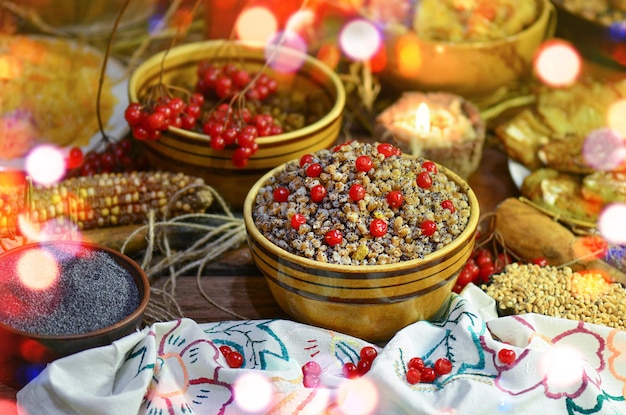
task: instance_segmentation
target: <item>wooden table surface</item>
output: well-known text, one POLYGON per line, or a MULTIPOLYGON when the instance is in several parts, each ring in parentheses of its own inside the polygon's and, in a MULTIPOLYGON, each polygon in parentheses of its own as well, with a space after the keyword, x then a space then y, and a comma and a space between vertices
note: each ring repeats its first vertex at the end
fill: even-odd
MULTIPOLYGON (((199 280, 205 292, 223 309, 231 310, 240 315, 250 319, 277 318, 289 318, 275 303, 262 275, 252 262, 248 248, 245 244, 228 252, 205 268, 203 275, 199 280)), ((482 213, 493 211, 499 202, 508 197, 520 195, 509 174, 506 155, 496 146, 488 144, 484 150, 483 159, 478 170, 467 180, 477 195, 482 213)), ((198 323, 237 319, 237 317, 210 304, 198 291, 198 279, 193 271, 190 276, 177 278, 176 297, 184 316, 193 319, 198 323)), ((9 381, 11 374, 5 370, 0 372, 0 414, 16 414, 16 388, 9 381)))

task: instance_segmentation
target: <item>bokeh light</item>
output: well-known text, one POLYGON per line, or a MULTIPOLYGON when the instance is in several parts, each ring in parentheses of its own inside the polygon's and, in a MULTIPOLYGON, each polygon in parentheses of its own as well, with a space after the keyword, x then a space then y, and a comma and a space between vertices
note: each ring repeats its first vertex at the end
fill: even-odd
POLYGON ((615 42, 622 42, 626 41, 626 21, 616 21, 609 26, 608 34, 610 39, 615 42))
POLYGON ((188 7, 180 7, 175 13, 172 20, 173 25, 178 29, 181 33, 187 31, 192 23, 194 18, 193 11, 188 7))
POLYGON ((583 363, 583 359, 578 351, 570 347, 560 346, 551 348, 546 354, 542 356, 539 368, 543 377, 548 383, 552 392, 554 389, 561 390, 566 389, 573 384, 580 381, 583 377, 584 370, 583 363))
POLYGON ((13 400, 7 399, 0 399, 0 413, 5 414, 14 414, 18 413, 18 407, 17 403, 13 400))
MULTIPOLYGON (((25 363, 20 365, 14 373, 14 377, 18 384, 23 385, 27 384, 34 379, 45 369, 46 365, 45 363, 41 363, 25 363)), ((10 412, 4 412, 0 411, 0 413, 5 414, 10 414, 10 412)))
POLYGON ((356 19, 345 24, 339 34, 339 44, 345 54, 352 59, 364 61, 368 60, 374 56, 379 49, 381 44, 381 36, 379 31, 370 21, 363 19, 356 19))
POLYGON ((269 41, 265 48, 265 57, 268 65, 278 72, 285 73, 294 73, 298 71, 305 61, 307 49, 306 42, 295 32, 279 32, 269 41))
MULTIPOLYGON (((24 299, 19 297, 3 287, 0 291, 0 314, 13 317, 20 317, 29 312, 29 304, 25 303, 24 299)), ((3 344, 0 348, 0 362, 3 362, 3 352, 7 344, 3 344)), ((4 343, 5 340, 0 333, 0 343, 4 343)))
POLYGON ((297 11, 290 16, 285 26, 285 30, 288 31, 298 33, 302 35, 305 35, 314 30, 315 14, 312 10, 308 9, 303 9, 297 11))
POLYGON ((560 40, 553 40, 545 43, 540 47, 535 57, 534 64, 535 71, 540 80, 546 84, 555 87, 560 87, 567 86, 576 81, 581 71, 582 63, 580 55, 576 49, 568 43, 560 40))
POLYGON ((343 382, 339 387, 337 393, 337 407, 341 414, 350 415, 367 415, 375 413, 379 400, 379 394, 378 390, 373 382, 366 378, 357 378, 343 382))
POLYGON ((19 353, 22 358, 27 361, 32 363, 45 362, 49 356, 49 352, 47 348, 37 341, 33 339, 24 339, 19 346, 19 353))
POLYGON ((265 44, 271 38, 275 35, 278 29, 278 24, 276 18, 270 10, 264 7, 251 7, 241 12, 235 24, 235 32, 237 37, 244 41, 257 42, 265 44))
POLYGON ((411 77, 419 71, 422 65, 422 52, 417 38, 413 34, 408 34, 399 37, 395 46, 394 54, 399 74, 404 77, 411 77))
POLYGON ((603 209, 599 216, 597 226, 600 233, 606 240, 610 244, 622 245, 626 244, 626 203, 619 202, 610 204, 603 209))
POLYGON ((18 259, 16 272, 22 284, 32 290, 45 290, 52 286, 59 279, 59 267, 57 261, 51 254, 44 250, 40 249, 34 249, 26 252, 18 259))
POLYGON ((234 398, 237 405, 240 409, 248 413, 264 413, 264 410, 271 404, 273 397, 273 393, 272 386, 269 380, 259 373, 250 372, 244 374, 237 379, 234 384, 234 398))
POLYGON ((147 24, 148 22, 148 31, 151 35, 155 35, 166 26, 166 22, 164 18, 165 17, 163 12, 157 12, 148 17, 147 24))
MULTIPOLYGON (((18 214, 18 228, 25 239, 35 242, 41 242, 59 239, 58 227, 55 226, 55 218, 42 223, 36 221, 31 219, 28 214, 18 214)), ((68 223, 65 229, 66 229, 65 233, 72 236, 72 239, 78 241, 83 239, 82 236, 81 231, 75 223, 68 223)))
POLYGON ((314 415, 327 414, 329 413, 328 409, 331 405, 332 399, 332 390, 322 387, 317 387, 315 391, 314 395, 310 395, 307 402, 306 406, 298 411, 298 415, 314 415))
POLYGON ((33 149, 26 157, 25 168, 28 173, 34 182, 46 185, 52 184, 57 182, 62 178, 65 173, 65 161, 63 152, 54 146, 46 145, 41 145, 33 149))
POLYGON ((607 126, 622 136, 622 138, 626 137, 626 99, 622 99, 615 102, 608 108, 607 117, 607 126))
POLYGON ((370 68, 373 73, 379 73, 385 70, 387 63, 388 58, 387 55, 387 50, 384 43, 381 43, 378 50, 370 60, 370 68))
POLYGON ((612 171, 622 164, 626 159, 626 144, 622 136, 618 134, 614 131, 608 128, 604 128, 595 130, 587 136, 583 144, 582 151, 583 158, 586 164, 597 170, 606 171, 612 171))

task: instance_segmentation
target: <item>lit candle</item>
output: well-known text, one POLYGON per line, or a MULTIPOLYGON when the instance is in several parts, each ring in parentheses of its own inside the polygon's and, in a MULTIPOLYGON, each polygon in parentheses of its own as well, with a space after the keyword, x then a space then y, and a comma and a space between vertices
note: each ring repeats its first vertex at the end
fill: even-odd
POLYGON ((424 102, 420 103, 415 111, 414 126, 415 134, 410 137, 411 147, 411 151, 413 155, 419 155, 421 152, 421 141, 430 135, 431 125, 429 106, 424 102))
POLYGON ((457 95, 446 93, 433 93, 405 92, 400 98, 377 117, 376 134, 382 142, 392 138, 400 149, 417 157, 423 157, 440 163, 466 177, 476 168, 480 159, 484 137, 484 124, 477 109, 473 105, 457 95))

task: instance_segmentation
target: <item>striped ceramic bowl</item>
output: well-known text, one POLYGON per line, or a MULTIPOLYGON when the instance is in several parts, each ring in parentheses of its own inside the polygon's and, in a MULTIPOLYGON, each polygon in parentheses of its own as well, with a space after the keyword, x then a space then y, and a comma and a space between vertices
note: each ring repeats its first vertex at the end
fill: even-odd
POLYGON ((467 227, 457 238, 443 248, 424 257, 394 264, 354 266, 324 263, 290 253, 280 248, 265 237, 254 224, 252 213, 258 191, 265 181, 283 167, 277 167, 260 179, 251 189, 244 203, 243 211, 248 243, 255 264, 262 272, 279 306, 292 317, 301 322, 334 330, 374 342, 388 340, 400 329, 414 322, 434 317, 452 291, 459 272, 470 257, 474 247, 475 235, 479 220, 479 205, 475 194, 464 180, 450 170, 438 165, 439 171, 443 172, 468 195, 471 213, 467 227))
POLYGON ((148 88, 160 80, 167 85, 175 85, 193 88, 197 78, 196 70, 199 62, 208 59, 216 65, 235 62, 248 70, 259 71, 275 56, 280 56, 281 61, 299 61, 303 63, 295 73, 273 70, 271 65, 265 68, 265 73, 278 81, 279 90, 297 91, 300 95, 317 94, 316 99, 328 101, 330 110, 321 119, 300 129, 277 135, 258 138, 259 150, 250 158, 246 168, 236 168, 231 161, 233 150, 214 151, 210 146, 210 139, 208 135, 172 127, 156 141, 144 141, 147 155, 153 166, 163 169, 179 171, 201 177, 212 186, 235 208, 241 208, 246 195, 255 181, 272 168, 303 154, 330 147, 335 141, 340 131, 346 97, 346 92, 338 75, 320 61, 308 55, 286 48, 280 51, 279 55, 270 55, 266 58, 264 49, 254 45, 234 41, 210 40, 175 46, 164 55, 164 51, 147 59, 134 70, 129 80, 129 102, 137 102, 148 88))

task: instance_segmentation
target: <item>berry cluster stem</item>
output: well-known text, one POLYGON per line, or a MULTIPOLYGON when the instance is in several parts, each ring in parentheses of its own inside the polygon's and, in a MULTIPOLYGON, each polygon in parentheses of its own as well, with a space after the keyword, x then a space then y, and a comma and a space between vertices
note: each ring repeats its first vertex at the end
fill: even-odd
POLYGON ((108 40, 100 73, 96 101, 96 113, 99 130, 104 140, 110 143, 110 140, 106 134, 103 123, 101 112, 101 98, 103 86, 106 75, 106 71, 109 55, 110 57, 112 44, 120 22, 131 0, 125 0, 120 11, 116 17, 110 36, 108 40))

